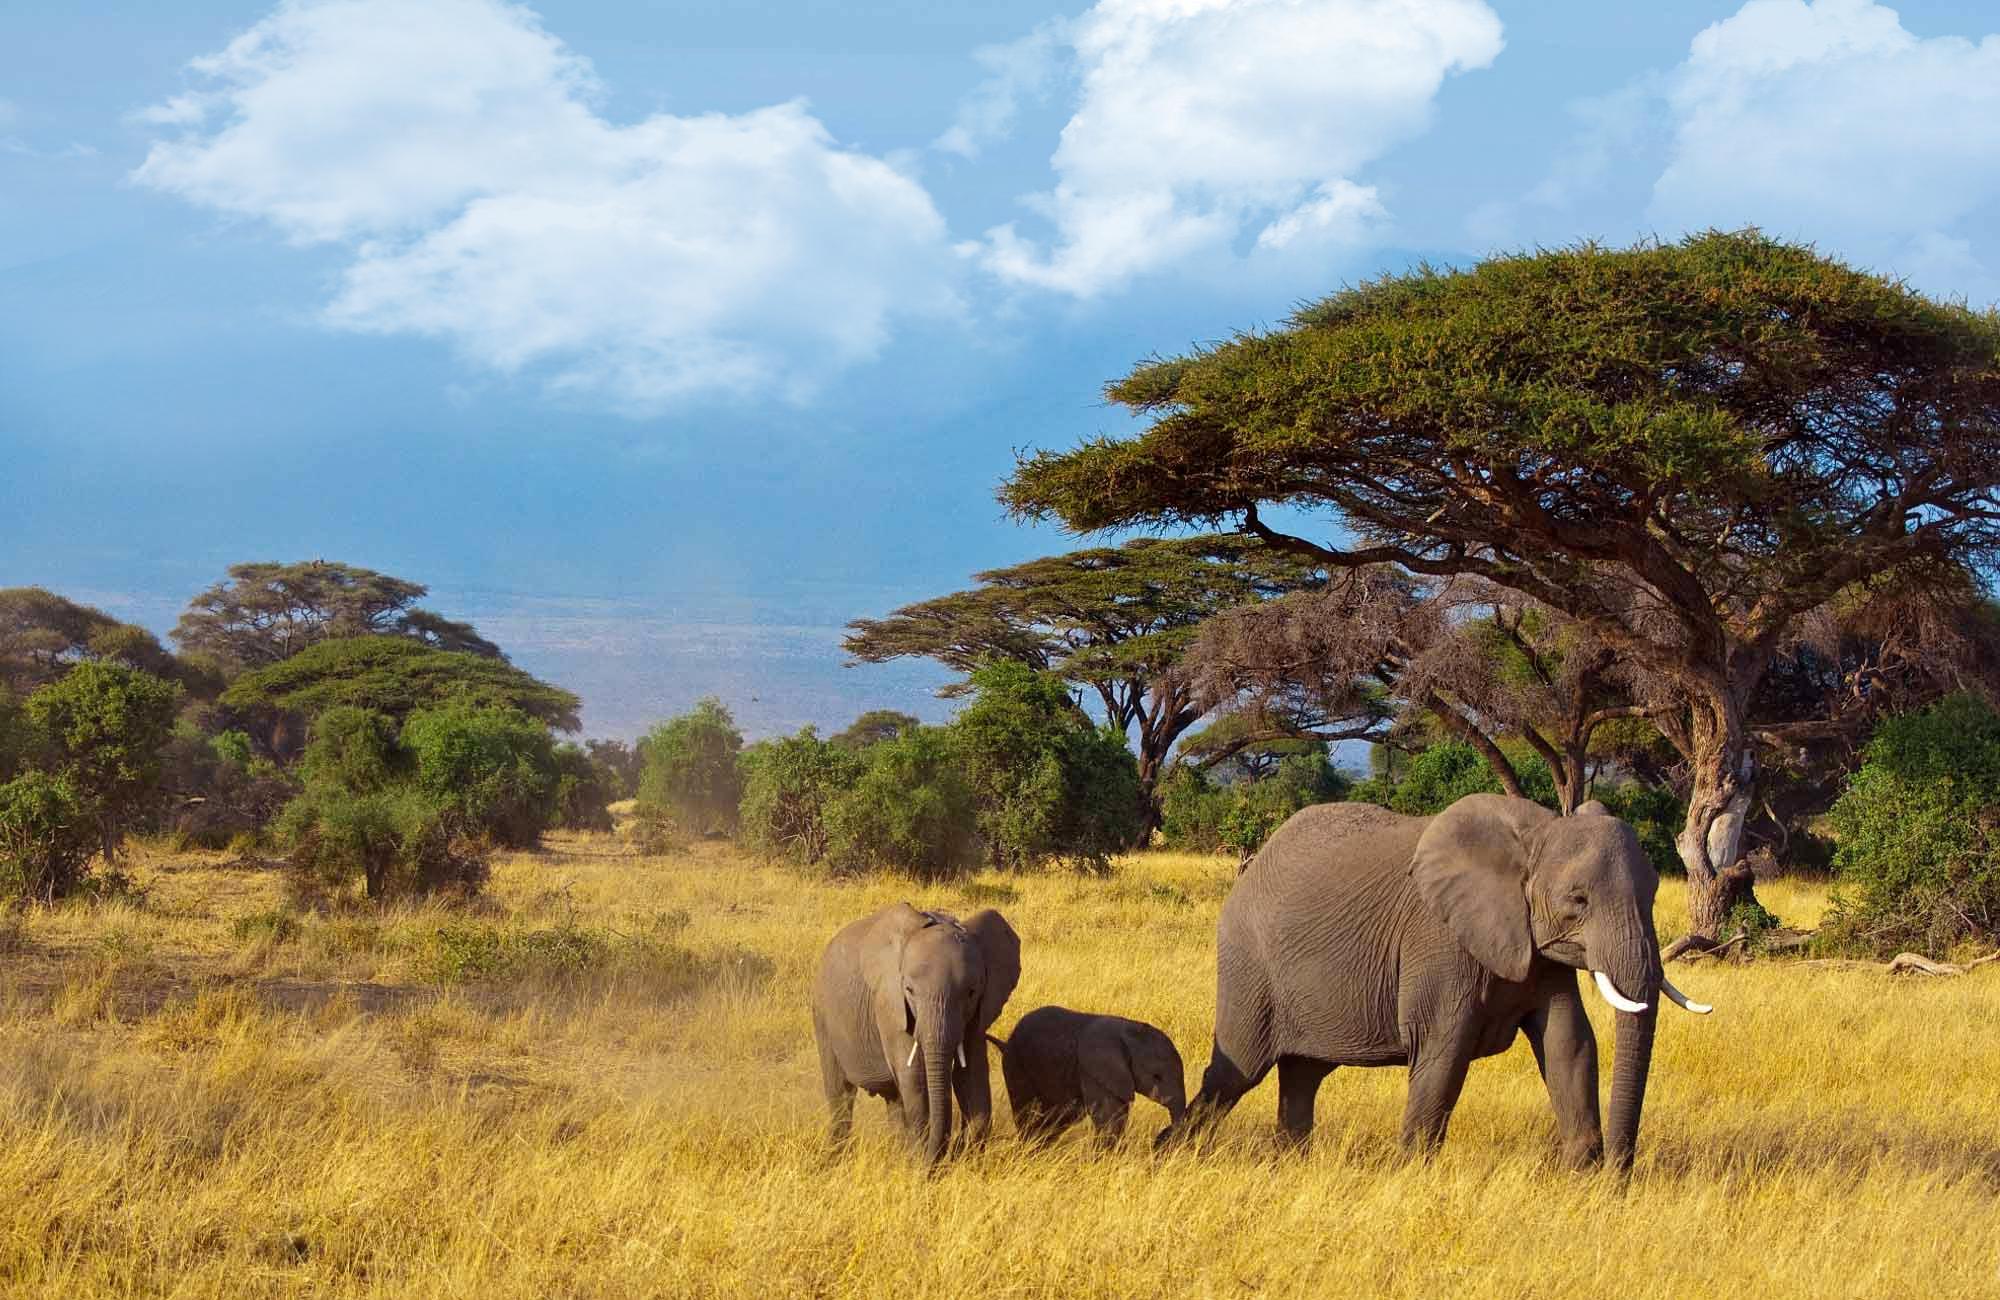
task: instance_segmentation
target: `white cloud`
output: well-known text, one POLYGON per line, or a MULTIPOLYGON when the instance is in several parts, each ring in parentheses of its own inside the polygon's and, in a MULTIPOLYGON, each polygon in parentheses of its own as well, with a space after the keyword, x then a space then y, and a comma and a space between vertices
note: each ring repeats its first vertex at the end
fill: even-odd
MULTIPOLYGON (((1265 250, 1311 240, 1355 241, 1387 216, 1376 189, 1353 179, 1362 167, 1428 126, 1435 94, 1447 73, 1486 66, 1502 49, 1500 21, 1482 0, 1102 0, 1093 10, 1053 30, 1070 47, 1080 84, 1080 100, 1054 156, 1056 188, 1026 201, 1056 227, 1056 247, 1046 253, 1005 224, 963 247, 1004 279, 1088 296, 1181 258, 1217 249, 1252 228, 1265 250)), ((1002 122, 1011 111, 1011 84, 1001 77, 982 90, 1002 122)))
POLYGON ((839 368, 875 354, 899 316, 948 314, 957 309, 943 222, 920 184, 882 160, 840 148, 799 102, 737 115, 657 116, 626 126, 605 121, 591 105, 601 90, 588 63, 543 29, 534 12, 496 0, 290 0, 224 50, 193 65, 209 84, 142 115, 188 133, 155 145, 134 179, 223 212, 268 221, 298 243, 337 242, 356 251, 325 319, 341 329, 439 336, 484 366, 545 374, 553 386, 641 414, 696 393, 802 395, 839 368))
POLYGON ((961 104, 955 124, 936 139, 932 147, 969 158, 977 158, 982 141, 1007 138, 1022 96, 1043 96, 1059 68, 1058 54, 1066 24, 1054 19, 1018 41, 977 49, 973 56, 990 74, 961 104))
POLYGON ((1655 183, 1649 216, 1671 229, 1756 224, 1775 233, 1806 237, 1850 257, 1916 276, 1982 272, 1968 242, 1949 233, 1953 224, 2000 196, 2000 37, 1919 39, 1901 26, 1895 11, 1861 0, 1750 0, 1738 13, 1698 34, 1687 60, 1666 80, 1666 108, 1674 127, 1671 157, 1655 183))

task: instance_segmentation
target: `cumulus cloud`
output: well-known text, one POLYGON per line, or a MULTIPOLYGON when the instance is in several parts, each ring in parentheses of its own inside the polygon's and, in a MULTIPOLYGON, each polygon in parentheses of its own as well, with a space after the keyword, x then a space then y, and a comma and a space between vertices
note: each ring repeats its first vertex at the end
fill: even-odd
POLYGON ((1863 0, 1754 0, 1694 38, 1689 57, 1666 81, 1665 101, 1673 126, 1672 154, 1654 186, 1649 216, 1670 227, 1747 224, 1814 238, 1858 257, 1910 264, 1962 265, 1970 250, 1948 234, 1953 223, 2000 195, 2000 37, 1919 39, 1902 27, 1895 11, 1863 0))
POLYGON ((339 243, 355 252, 324 318, 340 329, 438 336, 487 367, 544 374, 554 387, 640 414, 698 393, 802 395, 841 367, 877 353, 897 318, 956 310, 944 224, 921 184, 880 159, 842 149, 800 102, 733 115, 655 116, 624 126, 605 120, 593 104, 602 91, 588 62, 564 47, 529 9, 495 0, 291 0, 221 51, 192 65, 203 85, 140 115, 184 134, 155 144, 134 180, 228 214, 267 221, 297 243, 339 243))
MULTIPOLYGON (((1502 49, 1500 20, 1482 0, 1102 0, 1083 16, 1046 30, 1064 45, 1079 85, 1079 101, 1052 161, 1058 183, 1025 202, 1055 227, 1055 247, 1046 251, 1005 224, 963 249, 1006 280, 1088 296, 1193 253, 1220 247, 1254 229, 1257 246, 1270 250, 1312 241, 1356 241, 1388 216, 1376 188, 1354 179, 1364 166, 1429 125, 1435 95, 1446 74, 1487 66, 1502 49)), ((1019 83, 1005 67, 972 99, 948 148, 975 137, 980 122, 1009 119, 1019 83)))

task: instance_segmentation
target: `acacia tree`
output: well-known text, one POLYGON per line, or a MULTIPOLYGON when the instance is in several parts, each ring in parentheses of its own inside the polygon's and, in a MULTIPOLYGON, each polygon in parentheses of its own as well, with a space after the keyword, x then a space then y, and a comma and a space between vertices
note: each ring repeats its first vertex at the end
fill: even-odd
POLYGON ((89 661, 114 662, 170 680, 182 676, 182 669, 149 631, 134 624, 123 623, 96 608, 80 604, 39 587, 0 589, 0 685, 23 695, 62 676, 77 663, 89 661))
MULTIPOLYGON (((977 573, 978 588, 903 607, 882 620, 856 619, 843 645, 861 662, 881 662, 903 656, 931 657, 965 674, 990 661, 1018 661, 1096 694, 1108 724, 1135 740, 1146 820, 1141 835, 1157 824, 1158 786, 1174 742, 1207 711, 1178 665, 1202 621, 1224 610, 1316 584, 1320 567, 1242 536, 1204 536, 1169 539, 1146 537, 977 573)), ((943 688, 948 696, 965 692, 964 681, 943 688)))
POLYGON ((428 593, 426 586, 352 565, 317 560, 290 564, 263 562, 231 565, 226 579, 193 598, 171 635, 186 652, 206 654, 236 669, 254 669, 278 663, 322 641, 369 635, 395 635, 419 641, 433 648, 504 660, 499 647, 479 636, 469 624, 452 621, 414 604, 428 593))
POLYGON ((1283 328, 1139 367, 1108 390, 1113 400, 1158 418, 1141 434, 1023 458, 1001 496, 1016 513, 1084 529, 1239 522, 1252 536, 1326 566, 1393 565, 1416 575, 1480 577, 1559 611, 1671 687, 1671 716, 1657 719, 1687 764, 1691 799, 1677 846, 1688 870, 1692 931, 1712 939, 1734 905, 1753 897, 1740 839, 1758 774, 1749 707, 1768 670, 1805 619, 1864 578, 1937 591, 1968 571, 1991 571, 2000 531, 2000 317, 1926 299, 1903 286, 1751 231, 1615 250, 1589 245, 1491 259, 1467 271, 1421 268, 1342 291, 1299 311, 1283 328), (1316 539, 1266 523, 1259 508, 1276 502, 1329 511, 1346 534, 1316 539))
POLYGON ((1298 594, 1220 615, 1204 626, 1185 664, 1203 702, 1223 709, 1234 724, 1201 748, 1196 760, 1206 766, 1254 745, 1292 736, 1319 741, 1358 740, 1405 746, 1419 717, 1474 747, 1507 793, 1522 797, 1522 781, 1499 740, 1518 736, 1546 763, 1565 814, 1582 802, 1593 769, 1607 754, 1596 742, 1607 722, 1648 716, 1648 706, 1633 702, 1639 684, 1611 650, 1570 619, 1484 581, 1462 578, 1427 583, 1387 566, 1353 571, 1323 591, 1298 594))

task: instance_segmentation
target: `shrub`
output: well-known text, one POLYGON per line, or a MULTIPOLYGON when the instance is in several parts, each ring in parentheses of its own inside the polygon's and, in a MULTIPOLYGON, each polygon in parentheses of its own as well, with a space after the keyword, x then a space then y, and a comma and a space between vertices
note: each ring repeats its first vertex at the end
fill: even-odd
POLYGON ((1213 853, 1224 849, 1223 826, 1232 809, 1238 793, 1232 787, 1214 784, 1201 770, 1178 764, 1161 787, 1161 838, 1168 846, 1188 852, 1213 853))
POLYGON ((76 664, 61 678, 37 690, 26 702, 25 714, 45 748, 40 765, 68 777, 71 790, 84 802, 99 826, 100 850, 109 861, 126 831, 146 809, 159 786, 163 754, 182 695, 180 686, 122 664, 94 661, 76 664))
POLYGON ((1675 838, 1686 819, 1686 805, 1671 789, 1637 781, 1593 786, 1591 796, 1604 804, 1610 812, 1632 826, 1646 855, 1658 873, 1664 875, 1685 875, 1685 866, 1679 854, 1675 838))
POLYGON ((453 831, 486 836, 507 847, 532 847, 556 814, 557 777, 550 736, 544 725, 516 711, 458 701, 413 713, 402 727, 398 744, 408 753, 416 786, 454 821, 453 831))
POLYGON ((979 830, 990 860, 999 868, 1024 869, 1052 860, 1066 860, 1088 869, 1104 870, 1111 854, 1131 846, 1145 828, 1148 812, 1133 757, 1119 732, 1095 727, 1071 701, 1061 680, 1008 660, 981 666, 970 675, 976 698, 949 727, 977 807, 979 830))
POLYGON ((1236 788, 1232 803, 1219 828, 1221 844, 1243 855, 1253 854, 1276 829, 1299 810, 1313 804, 1339 800, 1346 795, 1350 783, 1333 768, 1324 752, 1290 756, 1282 760, 1272 775, 1236 788))
POLYGON ((553 824, 565 830, 586 831, 611 831, 615 826, 607 805, 622 797, 618 789, 618 774, 613 768, 595 758, 581 746, 566 742, 553 747, 551 755, 555 777, 553 824))
POLYGON ((750 845, 809 865, 825 857, 829 843, 827 812, 833 801, 857 782, 866 762, 852 749, 819 739, 814 728, 807 726, 794 736, 760 743, 743 752, 745 782, 740 814, 740 832, 750 845))
POLYGON ((169 797, 161 825, 177 847, 232 848, 240 844, 251 848, 296 790, 296 785, 271 761, 253 755, 247 734, 235 729, 207 735, 185 717, 176 723, 165 751, 162 784, 169 797))
POLYGON ((742 776, 738 762, 742 739, 728 710, 714 697, 701 699, 691 712, 656 726, 638 743, 642 761, 638 800, 642 807, 668 813, 683 830, 695 835, 733 830, 742 792, 742 776))
POLYGON ((1829 949, 1883 955, 1907 949, 1943 954, 1952 944, 1971 938, 1991 939, 2000 928, 2000 716, 1977 698, 1957 694, 1921 712, 1885 721, 1864 751, 1864 760, 1829 813, 1838 883, 1833 907, 1821 928, 1821 944, 1829 949))
POLYGON ((838 874, 858 874, 878 867, 900 871, 927 880, 944 879, 964 872, 975 860, 978 834, 977 813, 971 793, 959 771, 953 743, 944 728, 917 727, 869 748, 869 765, 852 787, 832 800, 826 810, 828 851, 825 859, 838 874))
POLYGON ((0 786, 0 893, 49 901, 73 894, 84 881, 86 867, 96 847, 99 833, 87 802, 79 796, 67 776, 31 770, 0 786))

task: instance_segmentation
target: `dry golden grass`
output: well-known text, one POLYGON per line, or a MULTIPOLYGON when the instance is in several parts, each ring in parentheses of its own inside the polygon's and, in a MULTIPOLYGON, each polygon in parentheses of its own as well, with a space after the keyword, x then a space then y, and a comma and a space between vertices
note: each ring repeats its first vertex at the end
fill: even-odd
MULTIPOLYGON (((1100 1156, 1077 1133, 1050 1153, 1022 1152, 1003 1113, 990 1148, 929 1178, 890 1142, 879 1104, 863 1104, 854 1153, 829 1159, 805 998, 817 952, 839 923, 897 897, 958 910, 998 905, 1024 937, 1025 977, 1001 1026, 1045 1001, 1121 1011, 1166 1027, 1199 1077, 1212 1015, 1213 920, 1233 873, 1227 861, 1158 854, 1127 861, 1108 883, 1054 875, 922 890, 906 882, 823 884, 707 844, 666 859, 621 857, 613 840, 579 837, 500 863, 486 908, 283 919, 279 878, 194 856, 142 863, 145 904, 36 913, 0 925, 0 1296, 262 1295, 468 1297, 968 1294, 1022 1296, 1545 1296, 1567 1294, 1989 1297, 2000 1293, 2000 970, 1928 982, 1776 963, 1689 967, 1676 978, 1718 1013, 1664 1018, 1634 1179, 1558 1171, 1546 1099, 1524 1048, 1476 1066, 1441 1155, 1407 1163, 1394 1147, 1404 1086, 1400 1070, 1341 1070, 1321 1092, 1318 1143, 1304 1158, 1274 1148, 1274 1084, 1251 1094, 1209 1154, 1154 1161, 1146 1143, 1161 1115, 1142 1102, 1124 1147, 1100 1156), (498 975, 439 983, 480 960, 498 975)), ((1786 920, 1810 924, 1824 891, 1794 883, 1762 891, 1786 920)), ((1676 934, 1684 900, 1669 886, 1659 905, 1662 936, 1676 934)))

